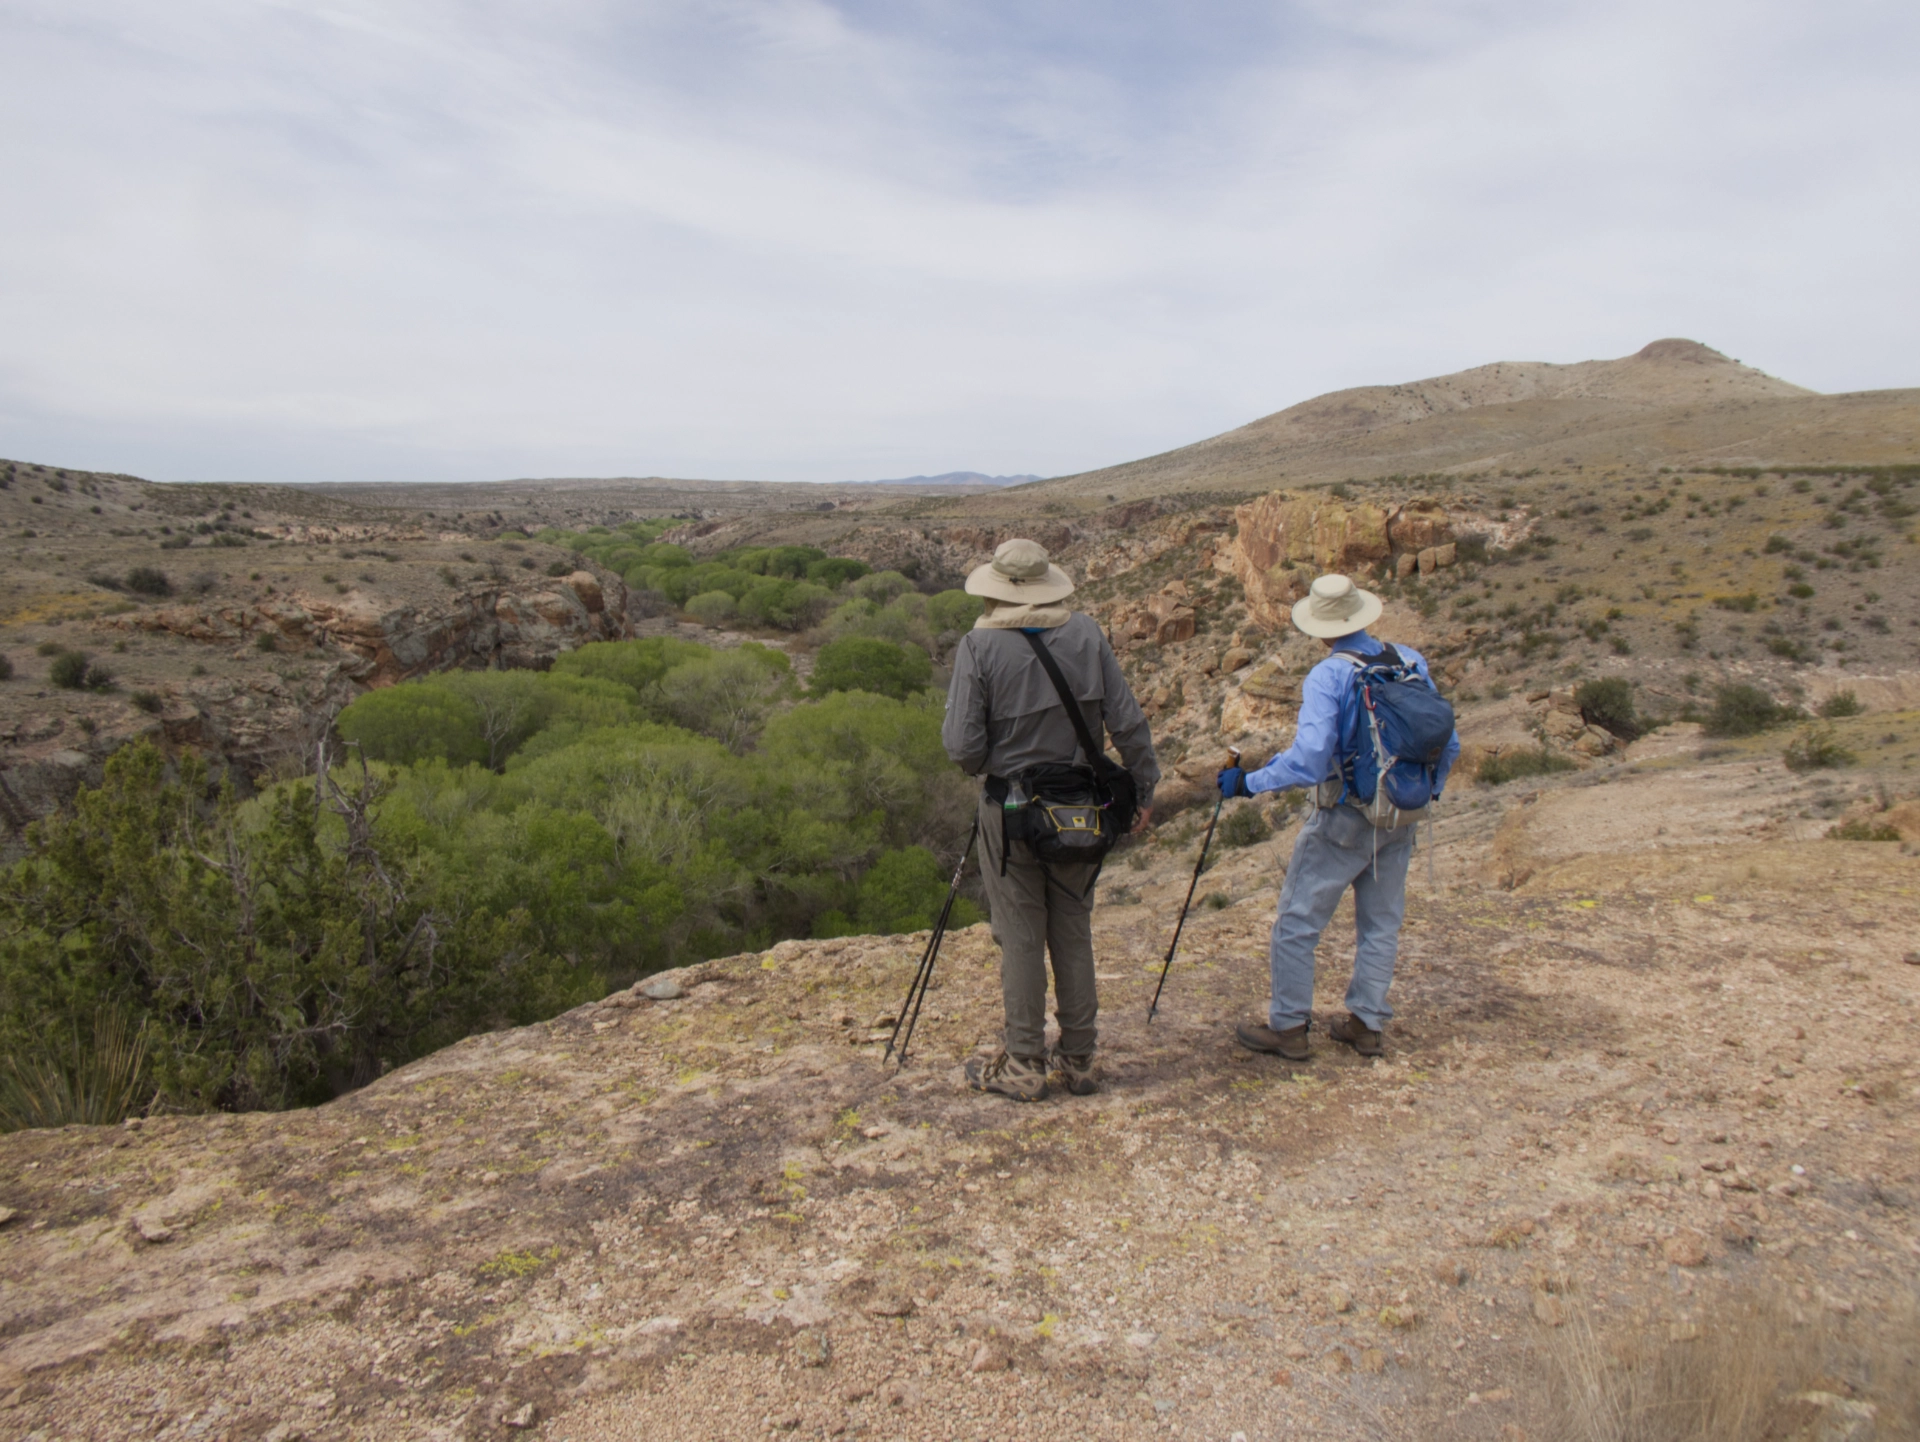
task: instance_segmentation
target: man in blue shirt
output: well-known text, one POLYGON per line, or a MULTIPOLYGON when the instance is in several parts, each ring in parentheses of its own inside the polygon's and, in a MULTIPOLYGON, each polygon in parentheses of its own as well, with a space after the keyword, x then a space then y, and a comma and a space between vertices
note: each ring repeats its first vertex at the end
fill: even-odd
MULTIPOLYGON (((1405 907, 1405 886, 1417 821, 1384 830, 1341 792, 1343 750, 1367 734, 1355 665, 1337 653, 1314 665, 1304 680, 1298 725, 1293 743, 1264 767, 1250 772, 1231 767, 1218 774, 1223 796, 1245 796, 1294 787, 1313 788, 1317 809, 1301 829, 1282 888, 1270 946, 1271 999, 1266 1023, 1243 1023, 1235 1029, 1240 1045, 1300 1062, 1308 1059, 1317 941, 1349 886, 1355 897, 1356 947, 1352 981, 1346 995, 1347 1017, 1330 1025, 1329 1035, 1369 1057, 1383 1054, 1383 1026, 1392 1013, 1387 1001, 1405 907)), ((1384 612, 1382 600, 1339 574, 1319 577, 1291 612, 1296 629, 1322 640, 1330 652, 1373 658, 1387 649, 1366 630, 1384 612)), ((1456 731, 1441 756, 1435 800, 1461 747, 1456 731)), ((1432 685, 1426 660, 1409 647, 1395 646, 1400 659, 1432 685)))

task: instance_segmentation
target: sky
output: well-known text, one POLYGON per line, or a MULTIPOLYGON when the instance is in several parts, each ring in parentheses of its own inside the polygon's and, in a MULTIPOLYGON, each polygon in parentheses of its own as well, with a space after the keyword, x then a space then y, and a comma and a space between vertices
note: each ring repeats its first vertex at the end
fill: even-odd
POLYGON ((0 456, 173 480, 300 482, 614 475, 843 481, 952 471, 1066 474, 1181 446, 1334 388, 1432 376, 1497 360, 1573 361, 1621 355, 1681 335, 1823 392, 1920 385, 1912 322, 1920 312, 1920 9, 1906 0, 1432 0, 1127 0, 627 0, 138 0, 0 0, 0 456))

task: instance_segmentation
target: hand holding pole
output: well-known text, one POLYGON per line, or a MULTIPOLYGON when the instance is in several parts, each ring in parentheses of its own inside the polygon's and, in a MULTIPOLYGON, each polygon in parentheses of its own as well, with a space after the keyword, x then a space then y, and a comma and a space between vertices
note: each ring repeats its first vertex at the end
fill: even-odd
MULTIPOLYGON (((1150 1007, 1147 1020, 1150 1025, 1157 1013, 1158 1003, 1172 963, 1197 884, 1203 868, 1225 796, 1224 791, 1218 797, 1204 837, 1203 843, 1163 966, 1150 1007)), ((1237 766, 1241 758, 1240 749, 1229 747, 1230 766, 1237 766)))

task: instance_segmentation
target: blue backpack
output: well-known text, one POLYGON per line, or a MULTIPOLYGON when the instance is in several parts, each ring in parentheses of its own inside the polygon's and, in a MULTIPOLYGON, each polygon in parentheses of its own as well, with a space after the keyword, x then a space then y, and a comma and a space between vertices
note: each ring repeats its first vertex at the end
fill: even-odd
POLYGON ((1365 657, 1344 650, 1333 653, 1353 664, 1361 704, 1356 724, 1341 739, 1341 801, 1357 804, 1378 829, 1392 829, 1416 820, 1439 788, 1439 765, 1455 730, 1454 707, 1389 644, 1379 656, 1365 657))

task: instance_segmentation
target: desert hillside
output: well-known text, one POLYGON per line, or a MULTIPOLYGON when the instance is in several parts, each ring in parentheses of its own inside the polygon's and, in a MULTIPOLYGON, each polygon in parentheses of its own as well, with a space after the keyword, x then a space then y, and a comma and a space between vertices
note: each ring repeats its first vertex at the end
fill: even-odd
POLYGON ((1026 489, 1051 495, 1128 499, 1179 492, 1242 492, 1399 473, 1566 472, 1621 467, 1686 467, 1905 462, 1920 454, 1920 391, 1901 390, 1827 396, 1775 379, 1693 341, 1667 339, 1622 359, 1571 364, 1498 363, 1424 381, 1331 392, 1196 444, 1118 466, 1056 479, 1026 489))

